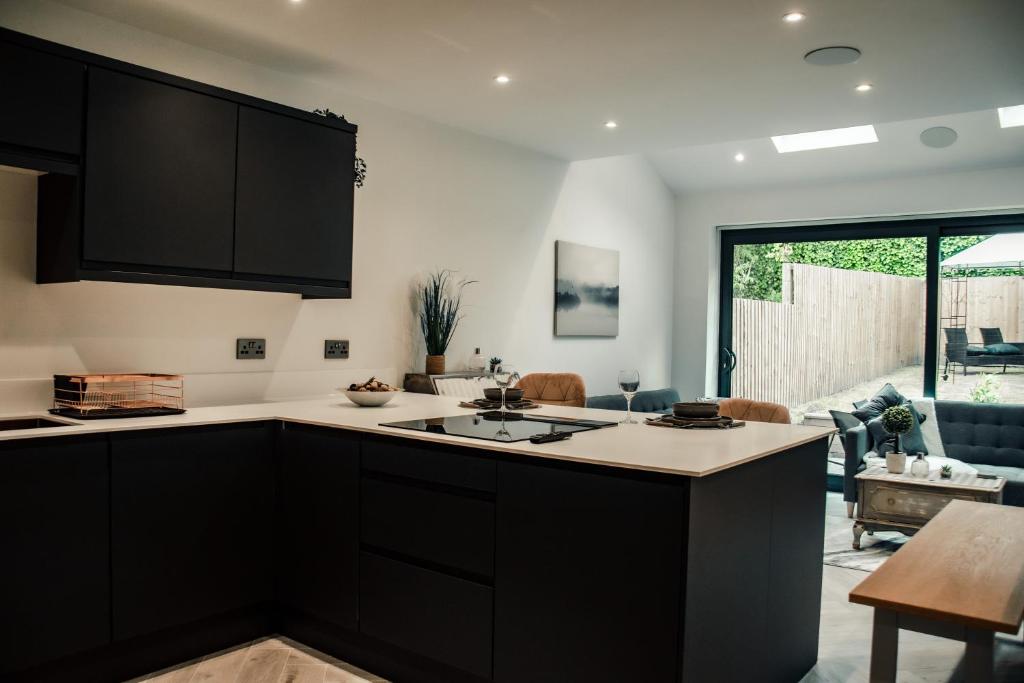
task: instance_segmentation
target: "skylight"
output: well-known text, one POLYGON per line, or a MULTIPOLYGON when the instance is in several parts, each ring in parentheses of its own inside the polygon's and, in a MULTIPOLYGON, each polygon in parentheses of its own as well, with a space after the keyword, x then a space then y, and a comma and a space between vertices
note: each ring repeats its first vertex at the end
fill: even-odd
POLYGON ((1001 128, 1024 126, 1024 105, 1018 105, 1014 106, 997 108, 1001 128))
POLYGON ((873 125, 851 127, 770 137, 779 153, 785 153, 862 144, 879 142, 873 125))

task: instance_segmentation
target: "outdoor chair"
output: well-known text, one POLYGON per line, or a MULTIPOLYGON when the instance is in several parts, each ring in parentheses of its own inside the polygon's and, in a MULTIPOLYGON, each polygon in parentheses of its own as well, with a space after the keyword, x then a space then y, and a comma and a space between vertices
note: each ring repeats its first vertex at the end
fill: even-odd
POLYGON ((948 376, 950 367, 956 372, 957 366, 962 367, 965 376, 969 367, 1002 367, 1004 373, 1008 365, 1017 366, 1024 365, 1024 341, 1009 345, 1002 341, 1002 334, 1000 328, 981 328, 984 345, 969 344, 966 329, 962 328, 943 328, 946 339, 944 379, 948 376))

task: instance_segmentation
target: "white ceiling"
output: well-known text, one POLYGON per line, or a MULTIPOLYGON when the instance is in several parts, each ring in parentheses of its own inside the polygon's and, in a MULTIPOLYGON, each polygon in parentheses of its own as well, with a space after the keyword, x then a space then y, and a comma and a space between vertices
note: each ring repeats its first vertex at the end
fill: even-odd
POLYGON ((994 107, 1024 104, 1024 0, 477 0, 63 0, 66 4, 278 70, 331 80, 352 93, 456 126, 572 160, 644 152, 676 191, 921 172, 1024 163, 1023 129, 998 129, 994 107), (859 148, 777 155, 767 136, 868 123, 878 125, 880 143, 859 148), (857 46, 864 54, 855 65, 813 67, 801 59, 808 50, 836 44, 857 46), (922 147, 916 138, 925 127, 942 124, 958 129, 961 138, 951 148, 936 150, 922 147), (791 8, 806 12, 807 20, 793 26, 780 20, 791 8), (509 73, 513 83, 502 88, 491 81, 496 73, 509 73), (876 84, 872 93, 860 94, 852 89, 862 80, 876 84), (737 165, 731 157, 742 148, 749 161, 737 165), (620 122, 613 132, 602 127, 607 118, 620 122))

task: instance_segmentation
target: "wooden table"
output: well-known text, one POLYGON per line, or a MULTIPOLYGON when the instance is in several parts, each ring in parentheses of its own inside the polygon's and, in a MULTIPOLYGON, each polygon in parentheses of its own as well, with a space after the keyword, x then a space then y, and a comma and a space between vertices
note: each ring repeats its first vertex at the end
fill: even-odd
POLYGON ((915 477, 909 473, 910 463, 908 458, 907 473, 892 474, 883 466, 872 466, 856 476, 858 499, 856 519, 853 526, 853 549, 860 549, 860 538, 865 531, 892 530, 912 536, 954 499, 992 503, 1001 503, 1006 480, 1002 477, 986 478, 973 473, 957 473, 948 479, 942 479, 936 470, 927 477, 915 477))
POLYGON ((849 601, 875 607, 870 674, 871 683, 890 683, 896 681, 898 630, 902 628, 966 642, 965 678, 970 683, 992 681, 994 632, 1017 634, 1024 616, 1024 508, 953 500, 913 538, 850 593, 849 601))

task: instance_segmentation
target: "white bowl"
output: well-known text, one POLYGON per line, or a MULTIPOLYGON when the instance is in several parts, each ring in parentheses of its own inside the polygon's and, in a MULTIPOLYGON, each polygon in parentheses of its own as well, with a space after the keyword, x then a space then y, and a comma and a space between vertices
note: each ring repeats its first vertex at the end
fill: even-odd
POLYGON ((366 407, 377 407, 382 406, 389 402, 399 391, 380 392, 343 390, 343 392, 349 400, 358 405, 366 407))

